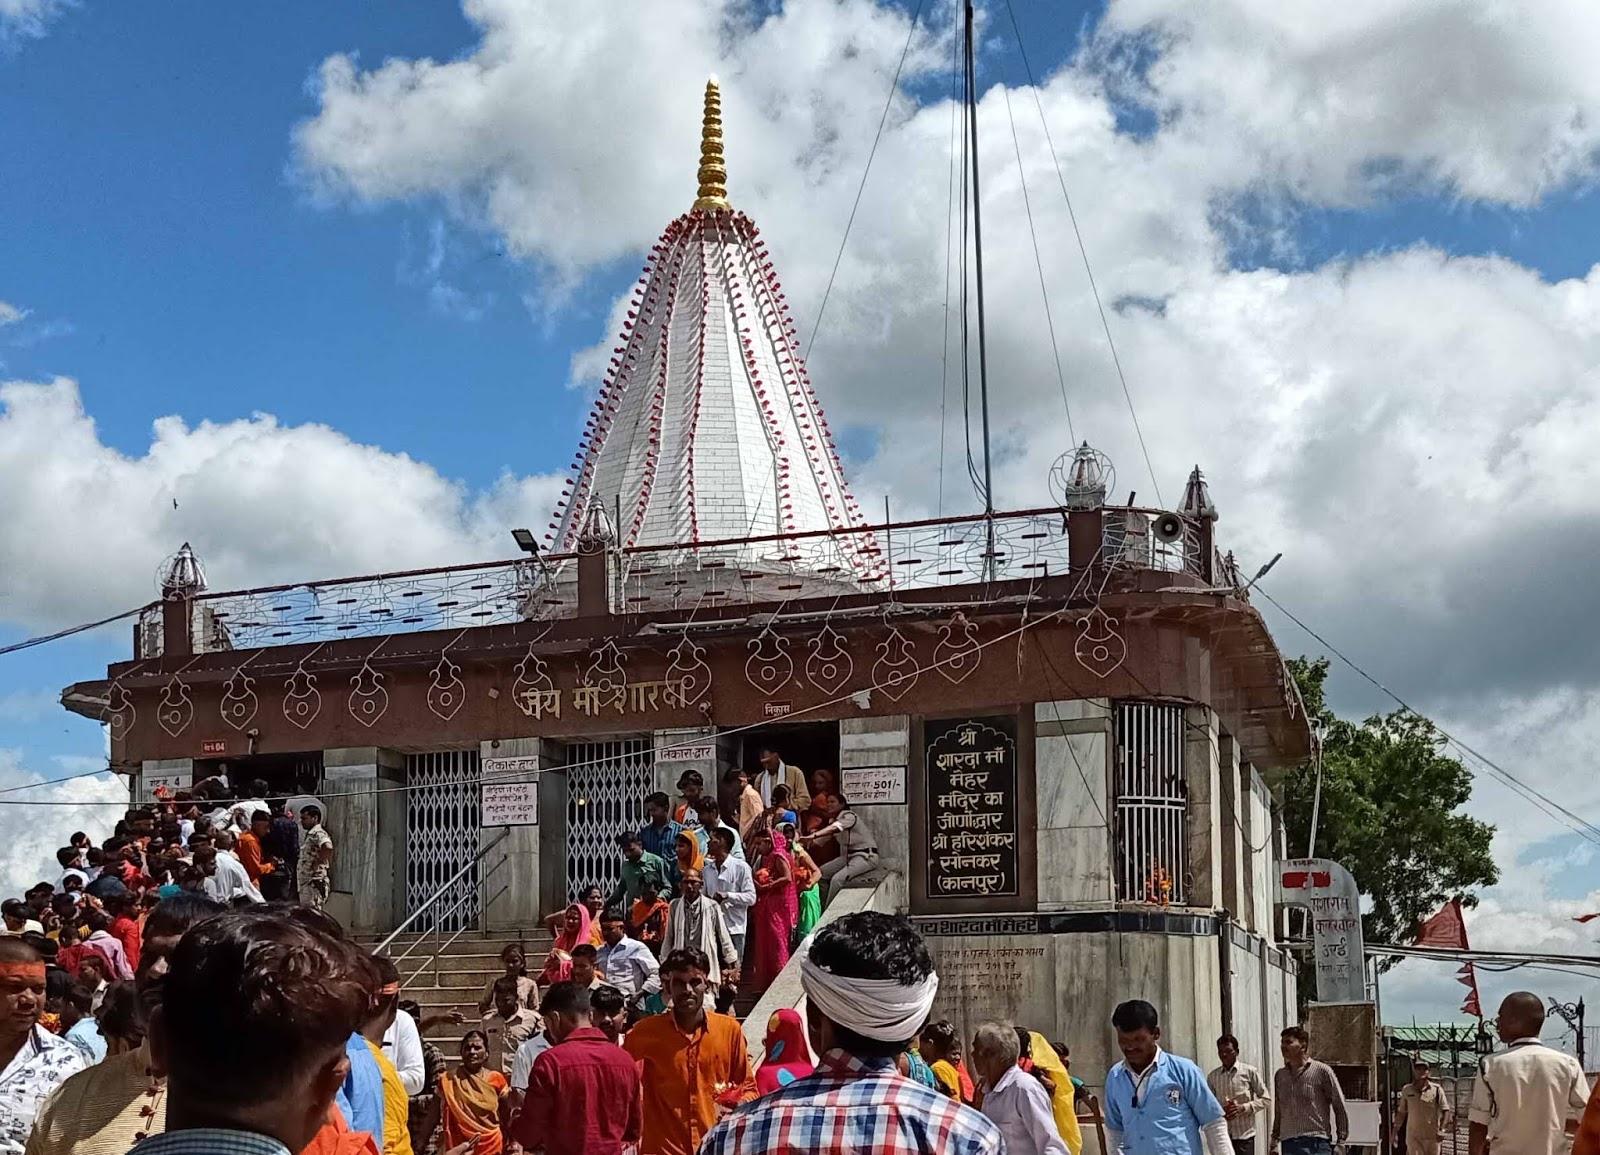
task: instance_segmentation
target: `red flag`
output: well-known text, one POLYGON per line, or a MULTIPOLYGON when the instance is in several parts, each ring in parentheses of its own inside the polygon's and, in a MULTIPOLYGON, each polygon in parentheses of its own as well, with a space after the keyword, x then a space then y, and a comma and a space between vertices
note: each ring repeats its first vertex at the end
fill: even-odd
POLYGON ((1418 946, 1451 949, 1468 949, 1468 942, 1460 900, 1456 898, 1447 903, 1439 912, 1421 925, 1414 943, 1418 946))
POLYGON ((1575 917, 1573 921, 1584 924, 1600 918, 1600 912, 1597 912, 1575 917))
POLYGON ((1471 989, 1465 999, 1461 1008, 1461 1013, 1471 1015, 1481 1020, 1483 1016, 1474 973, 1471 983, 1471 989))

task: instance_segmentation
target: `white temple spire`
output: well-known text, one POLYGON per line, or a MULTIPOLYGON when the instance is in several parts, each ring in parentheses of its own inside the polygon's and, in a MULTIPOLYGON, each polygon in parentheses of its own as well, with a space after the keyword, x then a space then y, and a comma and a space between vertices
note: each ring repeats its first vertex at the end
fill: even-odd
MULTIPOLYGON (((806 374, 797 338, 772 261, 752 220, 728 206, 719 91, 714 80, 706 86, 698 196, 693 210, 672 222, 648 256, 580 448, 575 471, 552 525, 551 545, 558 553, 573 550, 592 502, 616 513, 618 546, 681 545, 812 531, 838 531, 863 524, 859 508, 849 493, 831 433, 806 374)), ((835 538, 833 565, 843 577, 879 570, 878 549, 865 533, 835 538)))

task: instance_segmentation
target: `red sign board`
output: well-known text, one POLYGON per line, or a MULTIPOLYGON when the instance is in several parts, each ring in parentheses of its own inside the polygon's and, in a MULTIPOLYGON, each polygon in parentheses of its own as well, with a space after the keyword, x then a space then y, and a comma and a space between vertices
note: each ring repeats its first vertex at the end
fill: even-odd
POLYGON ((221 755, 227 753, 227 739, 222 739, 202 740, 201 751, 202 755, 221 755))

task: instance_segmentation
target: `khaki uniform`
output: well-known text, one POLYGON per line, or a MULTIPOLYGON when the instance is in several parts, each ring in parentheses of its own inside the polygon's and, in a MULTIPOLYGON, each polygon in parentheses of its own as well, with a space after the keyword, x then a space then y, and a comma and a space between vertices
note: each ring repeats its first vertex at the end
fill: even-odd
POLYGON ((1584 1074, 1575 1057, 1543 1046, 1536 1037, 1514 1040, 1506 1051, 1483 1058, 1475 1084, 1468 1120, 1486 1126, 1490 1155, 1563 1155, 1570 1150, 1570 1139, 1565 1129, 1569 1120, 1577 1120, 1585 1109, 1588 1089, 1584 1074))
POLYGON ((1402 1089, 1396 1120, 1396 1129, 1404 1129, 1407 1155, 1438 1155, 1442 1136, 1448 1131, 1454 1121, 1450 1102, 1441 1085, 1430 1081, 1425 1090, 1410 1082, 1402 1089))

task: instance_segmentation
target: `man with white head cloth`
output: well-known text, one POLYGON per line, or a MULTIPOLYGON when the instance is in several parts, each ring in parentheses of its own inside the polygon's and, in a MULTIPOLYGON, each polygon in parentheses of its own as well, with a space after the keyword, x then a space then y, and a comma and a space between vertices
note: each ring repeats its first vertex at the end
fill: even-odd
POLYGON ((833 1155, 870 1150, 877 1155, 1002 1155, 1001 1131, 984 1115, 899 1075, 895 1061, 928 1017, 939 985, 927 947, 907 918, 868 911, 844 916, 820 930, 810 942, 801 970, 810 1043, 820 1057, 815 1072, 738 1109, 709 1132, 698 1155, 833 1155))

